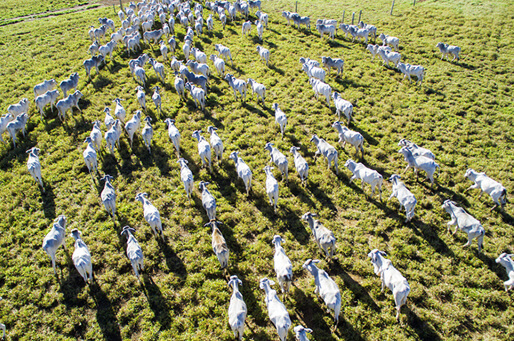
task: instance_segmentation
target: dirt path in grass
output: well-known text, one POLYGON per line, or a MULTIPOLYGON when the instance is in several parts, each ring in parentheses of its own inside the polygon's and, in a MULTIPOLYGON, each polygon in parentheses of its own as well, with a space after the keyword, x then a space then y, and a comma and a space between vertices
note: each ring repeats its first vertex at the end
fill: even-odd
MULTIPOLYGON (((90 3, 62 9, 49 11, 28 15, 5 19, 0 19, 0 26, 4 26, 26 21, 36 20, 39 19, 53 17, 65 14, 79 12, 99 8, 103 7, 112 6, 116 2, 112 0, 110 1, 102 1, 95 3, 90 3)), ((119 0, 117 3, 119 6, 119 0)))

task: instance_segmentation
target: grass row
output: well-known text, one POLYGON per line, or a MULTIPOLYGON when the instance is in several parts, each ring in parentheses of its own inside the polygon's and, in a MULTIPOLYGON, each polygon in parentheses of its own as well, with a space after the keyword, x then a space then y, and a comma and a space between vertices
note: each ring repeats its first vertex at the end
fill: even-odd
MULTIPOLYGON (((81 62, 87 58, 87 28, 101 16, 114 16, 109 7, 0 28, 0 41, 10 41, 0 52, 3 62, 0 104, 3 108, 25 96, 32 100, 32 86, 48 78, 63 79, 76 70, 81 75, 82 111, 63 126, 53 112, 42 122, 32 106, 27 136, 15 150, 9 145, 0 146, 0 196, 5 216, 0 222, 0 297, 0 316, 13 339, 173 339, 180 340, 231 339, 226 313, 230 294, 210 245, 210 236, 198 189, 190 206, 185 197, 173 148, 166 135, 164 117, 174 117, 182 134, 183 156, 188 159, 196 181, 211 181, 211 191, 218 200, 218 212, 231 253, 229 272, 243 279, 242 292, 249 309, 247 339, 276 340, 276 332, 268 320, 262 292, 257 281, 264 276, 273 277, 271 237, 278 233, 287 241, 284 247, 294 266, 295 286, 286 302, 294 324, 301 323, 314 329, 314 340, 399 339, 452 340, 482 338, 504 340, 512 338, 512 300, 503 292, 504 270, 493 262, 498 254, 512 247, 512 209, 490 212, 491 198, 464 191, 470 184, 463 176, 467 167, 483 170, 512 190, 512 110, 510 103, 512 60, 512 18, 502 8, 513 8, 506 2, 483 2, 490 11, 476 17, 471 3, 453 4, 425 1, 413 7, 400 3, 393 17, 387 15, 389 4, 386 0, 373 5, 349 2, 347 12, 363 9, 364 18, 383 32, 400 37, 402 59, 428 69, 423 87, 410 86, 397 71, 373 62, 362 44, 353 44, 339 35, 335 42, 320 39, 316 32, 289 28, 279 13, 294 6, 290 1, 264 2, 263 9, 271 15, 270 29, 265 32, 263 45, 271 50, 271 67, 265 68, 254 49, 259 43, 254 30, 246 40, 240 33, 241 20, 222 31, 218 20, 213 33, 195 39, 195 45, 210 55, 216 42, 231 47, 236 67, 228 71, 240 78, 252 78, 267 85, 266 107, 250 99, 244 104, 235 101, 227 82, 211 76, 206 114, 196 110, 192 101, 180 101, 172 86, 173 76, 168 68, 161 115, 150 108, 156 134, 151 157, 139 138, 132 151, 125 136, 114 156, 102 153, 100 171, 115 176, 119 216, 115 227, 100 204, 101 183, 91 181, 81 155, 93 120, 104 117, 102 110, 116 97, 124 98, 129 117, 138 107, 127 61, 136 56, 120 51, 88 83, 81 62), (406 137, 433 150, 442 169, 435 189, 407 174, 404 180, 418 199, 415 221, 405 226, 403 213, 397 213, 397 203, 367 199, 342 165, 347 158, 355 158, 353 149, 340 150, 340 176, 327 169, 324 160, 313 161, 315 147, 308 142, 313 132, 337 146, 337 135, 330 124, 335 120, 334 108, 316 100, 297 59, 301 56, 319 59, 323 55, 345 58, 344 77, 328 77, 329 84, 355 105, 355 121, 351 128, 365 135, 365 163, 387 177, 404 169, 403 158, 397 152, 399 138, 406 137), (307 211, 317 212, 322 222, 338 237, 337 262, 321 265, 338 282, 343 298, 342 321, 335 335, 330 333, 331 319, 313 293, 313 281, 300 266, 305 259, 321 257, 305 223, 298 218, 307 211), (64 212, 72 228, 80 228, 93 256, 96 284, 87 289, 71 262, 72 239, 67 239, 68 254, 58 251, 59 278, 53 276, 47 255, 41 250, 41 241, 53 219, 64 212), (203 168, 191 132, 215 124, 228 152, 238 150, 254 172, 254 192, 248 199, 231 161, 225 160, 210 174, 203 168), (384 249, 412 286, 407 306, 403 311, 403 327, 394 322, 394 304, 390 293, 380 294, 379 283, 365 254, 374 248, 384 249), (487 231, 483 255, 476 253, 476 246, 464 250, 465 235, 446 235, 447 216, 439 206, 447 197, 457 201, 482 222, 487 231), (280 183, 279 211, 276 215, 268 204, 264 188, 264 167, 270 158, 262 147, 270 140, 289 156, 291 183, 280 183), (119 236, 119 226, 134 226, 146 258, 147 274, 139 285, 124 254, 125 240, 119 236), (152 235, 134 195, 145 190, 163 217, 166 243, 159 243, 152 235), (35 145, 40 148, 47 193, 41 194, 26 171, 26 150, 35 145), (288 152, 290 145, 300 146, 311 167, 308 186, 301 187, 288 152), (461 63, 442 62, 435 45, 439 40, 459 45, 464 52, 461 63), (269 106, 278 102, 290 121, 282 140, 269 106)), ((345 9, 335 1, 307 2, 302 15, 338 18, 345 9)), ((157 48, 145 46, 145 51, 162 61, 157 48)), ((152 69, 147 90, 159 83, 152 69)), ((181 39, 185 31, 177 26, 177 36, 181 39)), ((391 192, 387 184, 384 197, 391 192)))

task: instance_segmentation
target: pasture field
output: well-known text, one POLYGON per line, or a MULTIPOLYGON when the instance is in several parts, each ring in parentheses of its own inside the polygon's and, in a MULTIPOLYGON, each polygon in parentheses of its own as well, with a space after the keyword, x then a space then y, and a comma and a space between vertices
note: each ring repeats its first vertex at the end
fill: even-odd
POLYGON ((13 22, 21 21, 21 17, 29 16, 36 17, 42 17, 47 16, 53 13, 68 9, 83 5, 91 4, 91 8, 98 6, 97 1, 77 0, 51 0, 43 2, 31 1, 3 0, 0 4, 0 25, 4 25, 13 22))
MULTIPOLYGON (((311 340, 514 340, 514 302, 504 290, 505 269, 494 261, 501 252, 513 252, 514 207, 509 202, 504 212, 495 209, 488 194, 479 198, 477 190, 464 191, 472 184, 463 176, 469 166, 501 182, 512 197, 514 177, 512 86, 514 82, 514 2, 506 0, 421 1, 415 5, 398 1, 393 16, 389 16, 390 1, 299 1, 298 10, 302 15, 340 19, 345 9, 347 24, 352 12, 363 10, 362 19, 382 32, 399 37, 402 61, 426 67, 423 86, 410 85, 396 69, 385 67, 358 43, 338 34, 335 41, 321 40, 311 23, 311 30, 288 27, 281 10, 294 10, 294 1, 263 1, 263 10, 271 16, 262 45, 271 50, 271 66, 266 68, 255 51, 259 42, 254 25, 250 37, 241 37, 241 18, 224 29, 216 18, 214 32, 195 37, 194 45, 210 55, 218 42, 230 47, 235 62, 227 71, 239 78, 253 78, 267 87, 266 105, 258 104, 249 91, 246 102, 235 101, 231 87, 215 74, 213 63, 205 114, 195 108, 191 98, 180 100, 173 87, 174 75, 166 62, 167 82, 162 85, 151 68, 146 65, 148 115, 153 118, 155 134, 150 156, 138 132, 132 151, 124 132, 114 156, 103 150, 99 159, 100 174, 111 174, 118 194, 116 223, 107 216, 99 197, 104 184, 88 174, 82 154, 94 120, 104 118, 103 109, 121 97, 129 118, 139 108, 134 90, 137 85, 128 68, 128 60, 137 56, 120 48, 88 82, 82 63, 88 57, 88 27, 105 15, 120 23, 111 6, 0 27, 0 106, 4 111, 25 96, 31 103, 27 137, 20 136, 15 149, 5 133, 6 144, 0 144, 0 286, 0 321, 7 326, 8 340, 233 340, 227 315, 231 291, 211 247, 211 237, 198 188, 199 180, 209 181, 211 193, 217 198, 217 215, 230 251, 229 274, 236 274, 243 282, 241 290, 248 307, 245 340, 277 340, 276 330, 269 321, 263 293, 257 284, 263 276, 274 280, 272 238, 277 233, 285 239, 284 249, 293 262, 295 282, 285 302, 293 322, 313 329, 311 340), (345 59, 344 76, 335 78, 334 70, 326 81, 355 107, 351 128, 366 137, 364 163, 388 178, 406 167, 397 142, 404 137, 432 150, 441 168, 434 188, 410 171, 402 178, 418 200, 415 219, 406 225, 396 199, 387 202, 392 186, 384 181, 382 200, 367 197, 370 187, 350 182, 351 173, 343 166, 347 158, 358 159, 351 145, 343 150, 331 125, 336 119, 334 106, 316 99, 298 60, 302 56, 320 60, 322 55, 345 59), (314 280, 301 265, 309 258, 323 259, 307 224, 299 218, 307 211, 316 212, 320 221, 337 237, 337 260, 320 264, 338 284, 342 295, 342 310, 338 329, 331 334, 332 317, 314 293, 314 280), (66 237, 66 249, 57 251, 58 277, 53 274, 49 258, 40 246, 54 219, 62 213, 68 218, 67 234, 74 228, 80 229, 93 257, 94 283, 88 288, 72 264, 73 238, 66 237), (75 110, 64 125, 48 107, 43 121, 34 104, 33 86, 49 78, 61 80, 78 71, 82 113, 75 110), (380 293, 380 283, 366 254, 374 247, 385 251, 412 288, 398 325, 396 321, 392 292, 380 293), (464 233, 447 234, 446 223, 450 219, 440 204, 450 197, 479 220, 486 230, 483 253, 478 253, 475 240, 470 248, 461 248, 467 239, 464 233), (281 182, 277 214, 266 199, 264 167, 270 159, 263 145, 270 140, 289 158, 289 183, 281 182), (192 131, 215 125, 225 145, 224 159, 211 173, 202 168, 192 131), (187 159, 195 178, 194 200, 188 203, 180 178, 177 157, 167 135, 164 118, 174 118, 182 135, 181 156, 187 159), (134 227, 145 256, 145 272, 139 284, 125 255, 126 239, 119 234, 125 224, 134 227), (165 242, 156 240, 144 218, 141 204, 133 199, 138 192, 146 192, 162 216, 165 242), (315 146, 309 141, 313 133, 324 138, 339 150, 339 176, 321 158, 314 160, 315 146), (253 171, 253 191, 248 198, 228 155, 237 150, 253 171), (42 193, 26 170, 26 149, 38 146, 46 192, 42 193), (300 184, 289 148, 298 145, 311 167, 306 187, 300 184), (462 47, 461 62, 442 61, 435 45, 439 40, 462 47), (278 103, 289 119, 285 135, 282 139, 270 104, 278 103), (162 86, 163 112, 158 114, 151 102, 152 86, 162 86)), ((177 58, 183 59, 182 40, 186 30, 177 24, 177 58)), ((22 15, 34 13, 39 2, 26 0, 22 15)), ((144 51, 163 62, 157 46, 144 45, 144 51)), ((4 1, 3 14, 11 2, 4 1)), ((295 338, 291 329, 288 340, 295 338)))

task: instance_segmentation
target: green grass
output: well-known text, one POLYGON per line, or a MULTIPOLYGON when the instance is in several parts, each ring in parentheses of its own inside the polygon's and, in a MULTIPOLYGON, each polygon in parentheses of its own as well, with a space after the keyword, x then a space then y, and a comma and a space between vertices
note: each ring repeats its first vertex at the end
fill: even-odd
MULTIPOLYGON (((87 29, 100 16, 115 17, 108 7, 0 27, 0 94, 0 107, 5 108, 23 97, 33 100, 32 86, 46 79, 64 80, 71 72, 79 71, 82 114, 76 112, 64 126, 48 108, 43 122, 32 103, 27 135, 14 150, 11 143, 0 145, 0 206, 4 213, 0 223, 0 321, 6 324, 10 339, 35 339, 232 340, 227 315, 230 293, 211 247, 211 240, 197 187, 191 205, 186 200, 174 151, 162 120, 174 117, 182 134, 182 156, 188 159, 197 185, 200 180, 208 181, 218 204, 218 216, 231 253, 229 271, 243 280, 242 292, 249 310, 245 340, 277 340, 276 331, 268 319, 263 294, 257 283, 263 277, 274 278, 272 236, 279 233, 287 242, 283 246, 293 263, 296 282, 286 303, 294 325, 301 323, 313 329, 312 340, 509 340, 514 338, 512 297, 504 292, 505 270, 493 261, 503 250, 512 252, 514 212, 510 204, 505 212, 493 211, 491 198, 466 189, 471 183, 462 176, 468 167, 486 172, 512 192, 514 157, 512 147, 513 21, 513 5, 507 1, 457 2, 424 1, 413 7, 403 2, 396 5, 394 17, 389 17, 390 2, 380 0, 363 7, 357 2, 316 1, 299 3, 299 11, 306 16, 336 18, 363 9, 363 20, 376 25, 380 31, 400 37, 402 60, 426 66, 426 78, 421 88, 407 83, 399 72, 372 61, 364 46, 339 37, 332 43, 315 33, 288 27, 279 12, 294 9, 294 3, 282 1, 263 2, 271 20, 263 45, 271 50, 271 68, 267 68, 257 59, 255 27, 249 39, 240 37, 241 20, 222 31, 218 20, 214 32, 195 39, 195 45, 210 55, 216 42, 230 46, 236 67, 227 69, 238 78, 252 78, 267 85, 266 107, 249 98, 245 104, 235 101, 230 87, 216 76, 211 77, 205 114, 195 109, 192 100, 180 101, 173 87, 173 76, 167 65, 167 83, 163 92, 163 114, 158 114, 150 103, 148 114, 154 118, 155 135, 151 157, 138 136, 132 152, 124 133, 114 157, 104 152, 99 162, 101 174, 113 174, 118 197, 116 226, 108 217, 98 198, 104 184, 91 180, 81 156, 94 119, 103 119, 103 110, 116 96, 124 99, 129 118, 138 107, 127 61, 137 56, 120 51, 88 82, 82 64, 90 44, 87 29), (345 58, 344 77, 327 79, 331 86, 354 104, 355 120, 351 127, 365 136, 365 163, 387 177, 404 169, 405 163, 397 151, 399 138, 408 138, 434 151, 441 169, 435 190, 409 173, 403 179, 418 199, 415 221, 406 225, 396 200, 386 201, 391 189, 386 183, 382 201, 366 198, 343 165, 348 158, 356 158, 353 148, 339 149, 339 177, 321 160, 313 161, 315 147, 308 141, 314 132, 336 146, 338 137, 331 125, 335 110, 315 98, 297 59, 302 56, 320 60, 323 55, 345 58), (339 285, 343 302, 339 328, 331 335, 332 318, 315 296, 313 279, 301 266, 307 258, 322 258, 301 215, 312 211, 338 237, 337 262, 320 264, 339 285), (55 216, 67 214, 68 229, 79 228, 92 254, 96 283, 88 288, 71 263, 72 237, 66 237, 67 251, 58 250, 59 276, 55 277, 41 243, 55 216), (236 149, 254 171, 253 192, 248 199, 233 163, 226 158, 211 174, 201 167, 192 131, 216 125, 225 145, 225 156, 236 149), (402 309, 402 326, 396 324, 393 298, 390 292, 380 293, 380 281, 366 255, 373 248, 383 249, 412 286, 406 308, 402 309), (486 230, 485 251, 477 254, 476 241, 468 250, 461 247, 467 239, 461 231, 454 237, 446 233, 447 214, 439 207, 445 199, 452 198, 482 222, 486 230), (270 140, 290 158, 290 184, 280 183, 279 211, 275 214, 266 199, 263 168, 270 158, 262 147, 270 140), (120 226, 133 226, 144 253, 147 271, 139 285, 125 255, 125 239, 119 236, 120 226), (166 243, 157 242, 143 216, 141 206, 133 197, 144 190, 162 215, 166 243), (26 170, 27 148, 40 147, 46 193, 41 193, 26 170), (307 187, 301 187, 288 149, 297 144, 311 166, 307 187), (442 62, 435 45, 440 40, 462 47, 462 60, 458 63, 442 62), (289 117, 285 136, 282 140, 270 107, 276 101, 289 117)), ((148 66, 147 102, 153 86, 161 85, 148 66)), ((144 50, 162 61, 157 48, 144 50)), ((185 32, 177 25, 177 35, 181 40, 185 32)))
POLYGON ((51 0, 43 2, 35 1, 3 0, 0 4, 0 23, 7 22, 11 19, 24 16, 33 15, 70 8, 76 6, 97 2, 98 1, 78 0, 51 0))

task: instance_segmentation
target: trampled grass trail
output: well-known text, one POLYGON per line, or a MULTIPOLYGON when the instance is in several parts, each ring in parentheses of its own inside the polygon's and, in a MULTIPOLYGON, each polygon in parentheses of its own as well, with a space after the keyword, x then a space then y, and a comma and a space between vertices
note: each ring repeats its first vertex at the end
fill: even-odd
MULTIPOLYGON (((5 109, 25 96, 31 102, 26 137, 19 134, 16 149, 5 132, 0 147, 0 206, 4 212, 0 221, 0 315, 10 339, 201 340, 232 340, 227 313, 231 292, 226 285, 229 273, 242 279, 241 291, 248 308, 245 340, 277 340, 276 330, 269 320, 259 280, 264 277, 274 279, 272 238, 278 233, 286 242, 282 245, 292 262, 295 282, 285 302, 294 326, 300 324, 313 329, 313 340, 510 340, 514 336, 512 299, 502 286, 509 276, 495 260, 501 252, 512 252, 514 212, 509 202, 504 213, 494 209, 490 196, 467 189, 472 183, 463 177, 467 168, 483 171, 506 187, 510 198, 514 188, 512 139, 513 5, 507 1, 417 1, 416 6, 398 1, 391 17, 389 1, 339 3, 331 0, 298 2, 298 13, 311 16, 311 30, 289 27, 281 11, 294 11, 294 1, 263 1, 263 9, 271 18, 261 43, 253 24, 250 36, 241 36, 241 16, 223 30, 215 15, 214 31, 194 38, 194 45, 209 55, 215 53, 214 44, 222 43, 231 49, 235 65, 226 71, 241 79, 253 78, 267 87, 265 106, 248 92, 246 102, 235 101, 231 87, 215 73, 212 61, 205 113, 197 110, 190 96, 181 101, 173 86, 174 76, 167 61, 165 85, 147 64, 146 99, 155 132, 150 156, 138 131, 132 150, 125 131, 113 156, 104 148, 99 154, 100 175, 111 174, 118 197, 115 224, 99 201, 104 182, 90 178, 82 156, 94 120, 104 118, 104 107, 114 108, 113 99, 121 97, 129 119, 139 107, 128 61, 138 56, 120 47, 88 82, 82 63, 88 56, 88 28, 106 16, 120 23, 111 6, 0 27, 0 107, 5 109), (387 178, 406 169, 406 163, 398 152, 401 137, 433 150, 440 168, 434 188, 410 171, 401 177, 418 201, 415 218, 408 225, 396 199, 387 200, 392 186, 384 180, 382 202, 365 184, 364 193, 343 164, 349 159, 359 160, 387 178), (402 61, 425 66, 426 72, 422 87, 409 83, 398 70, 372 58, 363 43, 352 43, 339 29, 335 40, 321 39, 313 26, 317 18, 341 19, 344 10, 346 24, 362 10, 362 21, 376 26, 381 33, 399 37, 402 61), (343 77, 336 77, 333 69, 326 82, 354 105, 354 119, 349 127, 365 136, 363 161, 348 144, 343 151, 332 124, 337 118, 334 105, 316 99, 298 60, 301 56, 321 61, 322 56, 345 59, 343 77), (308 259, 324 259, 302 215, 309 211, 317 213, 319 219, 337 238, 336 260, 319 264, 337 282, 343 299, 339 327, 331 334, 332 317, 314 293, 314 280, 301 265, 308 259), (95 282, 88 288, 72 264, 73 237, 66 236, 66 249, 57 251, 58 277, 40 246, 54 219, 62 213, 68 217, 67 235, 77 227, 92 253, 95 282), (48 107, 43 121, 34 104, 33 86, 47 79, 63 80, 78 71, 82 114, 75 110, 64 125, 48 107), (366 254, 374 247, 386 251, 394 265, 410 283, 411 291, 397 325, 392 292, 380 293, 380 283, 366 254), (447 198, 455 201, 481 222, 486 231, 483 253, 478 253, 475 240, 469 248, 460 247, 467 241, 465 233, 448 234, 446 224, 451 218, 440 206, 447 198), (199 181, 208 181, 217 202, 217 219, 224 223, 221 229, 230 251, 228 274, 223 274, 211 246, 211 232, 198 188, 199 181), (277 214, 266 196, 264 167, 270 161, 265 142, 272 142, 289 160, 289 183, 284 182, 275 166, 274 174, 280 184, 277 214), (201 129, 208 140, 207 126, 216 126, 225 146, 224 159, 210 171, 203 169, 192 132, 201 129), (168 137, 164 119, 173 118, 182 135, 181 151, 194 175, 195 186, 192 203, 187 201, 174 148, 168 137), (125 255, 126 239, 119 234, 124 225, 132 226, 145 256, 145 272, 139 284, 125 255), (162 217, 165 242, 156 239, 144 217, 141 204, 134 199, 138 192, 146 192, 162 217), (339 176, 321 157, 314 161, 315 145, 309 142, 313 133, 325 139, 339 151, 339 176), (26 169, 27 149, 38 146, 46 192, 42 194, 26 169), (252 193, 248 196, 228 155, 236 150, 253 171, 252 193), (307 186, 301 186, 289 148, 297 145, 310 166, 307 186), (435 45, 440 41, 462 47, 460 62, 443 61, 435 45), (289 119, 283 139, 274 118, 273 103, 278 103, 289 119), (151 101, 152 87, 161 86, 162 113, 157 112, 151 101), (271 51, 270 67, 259 60, 257 44, 271 51)), ((185 29, 176 23, 177 59, 183 59, 182 46, 185 29)), ((158 46, 143 44, 144 52, 162 62, 158 46)))

